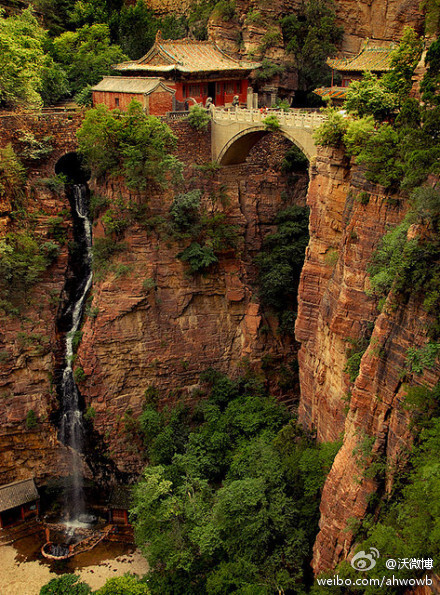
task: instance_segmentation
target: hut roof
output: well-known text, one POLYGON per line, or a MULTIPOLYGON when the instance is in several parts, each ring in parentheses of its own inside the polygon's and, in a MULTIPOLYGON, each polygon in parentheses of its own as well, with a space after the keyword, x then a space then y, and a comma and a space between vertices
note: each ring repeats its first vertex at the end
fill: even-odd
POLYGON ((102 79, 98 84, 92 87, 92 91, 107 92, 129 93, 134 94, 138 93, 147 95, 150 94, 157 89, 167 91, 174 94, 175 90, 165 85, 159 78, 149 77, 130 77, 108 76, 102 79))
POLYGON ((260 63, 240 62, 227 55, 213 41, 195 41, 190 39, 170 40, 163 40, 159 30, 154 45, 146 55, 135 61, 128 61, 113 66, 114 70, 164 73, 175 70, 184 73, 208 72, 249 71, 259 67, 260 63))
POLYGON ((35 501, 39 499, 39 495, 33 478, 28 478, 30 479, 23 480, 0 486, 0 512, 1 512, 35 501))

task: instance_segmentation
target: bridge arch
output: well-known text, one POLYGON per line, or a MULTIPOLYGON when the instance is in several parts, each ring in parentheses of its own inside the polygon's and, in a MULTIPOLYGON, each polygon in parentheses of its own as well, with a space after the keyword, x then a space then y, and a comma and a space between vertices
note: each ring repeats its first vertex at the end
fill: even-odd
MULTIPOLYGON (((214 109, 212 113, 211 133, 212 159, 224 165, 243 162, 252 147, 268 132, 264 124, 267 114, 263 114, 258 110, 239 109, 231 110, 214 109)), ((316 155, 317 151, 312 132, 325 120, 325 115, 318 112, 307 112, 300 110, 290 110, 286 112, 279 110, 270 112, 271 115, 275 115, 280 125, 279 131, 305 154, 309 161, 316 155)))
MULTIPOLYGON (((246 159, 253 146, 262 138, 271 133, 263 126, 254 127, 242 130, 233 136, 224 146, 220 151, 217 160, 220 165, 229 165, 243 163, 246 159)), ((304 143, 286 130, 280 129, 280 133, 298 147, 306 156, 309 161, 314 154, 310 155, 310 147, 304 146, 304 143)))

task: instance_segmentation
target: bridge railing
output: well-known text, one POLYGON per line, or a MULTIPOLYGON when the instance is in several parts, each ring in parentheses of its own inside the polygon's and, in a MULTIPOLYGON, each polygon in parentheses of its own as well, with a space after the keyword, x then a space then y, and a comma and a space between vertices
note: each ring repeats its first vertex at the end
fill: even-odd
POLYGON ((292 109, 288 111, 278 110, 269 110, 266 112, 262 112, 258 109, 228 108, 227 109, 213 108, 212 115, 214 122, 245 122, 259 124, 264 124, 264 120, 269 116, 274 115, 276 116, 281 126, 300 128, 308 128, 315 129, 327 118, 324 114, 317 112, 304 112, 298 108, 298 110, 292 109))

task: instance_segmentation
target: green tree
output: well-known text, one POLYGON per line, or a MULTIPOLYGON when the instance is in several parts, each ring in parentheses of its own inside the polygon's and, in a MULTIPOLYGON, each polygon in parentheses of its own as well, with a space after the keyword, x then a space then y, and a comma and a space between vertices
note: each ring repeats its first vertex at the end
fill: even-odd
POLYGON ((30 7, 20 14, 5 18, 2 9, 0 14, 0 107, 13 107, 24 104, 37 105, 42 102, 38 92, 41 87, 42 73, 45 63, 43 44, 45 37, 45 33, 38 23, 30 7))
POLYGON ((297 206, 293 206, 279 213, 276 218, 277 232, 267 235, 264 241, 262 250, 255 260, 259 270, 259 293, 262 303, 275 311, 279 318, 283 330, 290 333, 294 332, 288 312, 292 313, 296 308, 296 299, 300 273, 304 260, 305 251, 308 241, 308 209, 297 206))
POLYGON ((403 34, 398 47, 391 53, 391 70, 383 76, 384 85, 388 88, 390 92, 394 93, 398 99, 401 104, 408 96, 411 90, 413 83, 412 78, 416 67, 422 54, 423 46, 423 41, 415 32, 411 27, 405 27, 403 34))
POLYGON ((46 55, 41 73, 41 84, 39 91, 41 97, 43 101, 44 105, 52 105, 69 94, 69 85, 66 73, 59 64, 55 63, 53 59, 48 55, 46 55))
POLYGON ((348 88, 344 108, 349 112, 361 118, 365 116, 371 115, 377 120, 382 121, 390 117, 397 107, 397 96, 391 92, 383 79, 378 79, 376 75, 372 73, 365 73, 361 80, 352 81, 348 88))
POLYGON ((333 108, 329 107, 325 111, 327 117, 321 125, 314 132, 313 136, 318 145, 324 146, 343 147, 343 142, 348 126, 348 121, 341 112, 333 108))
POLYGON ((437 40, 432 43, 427 52, 425 61, 427 66, 428 67, 421 84, 422 97, 424 101, 432 105, 439 105, 440 101, 440 40, 437 40))
POLYGON ((127 58, 119 46, 110 44, 110 35, 108 26, 104 24, 86 25, 74 32, 67 31, 55 39, 51 50, 54 60, 62 66, 68 77, 70 89, 73 94, 80 92, 85 86, 97 84, 104 75, 112 74, 111 65, 122 61, 127 58))
POLYGON ((79 576, 72 574, 65 574, 53 579, 52 579, 40 589, 40 595, 88 595, 92 593, 91 587, 85 583, 81 581, 79 576))
POLYGON ((110 175, 122 175, 125 179, 128 187, 140 191, 145 191, 151 183, 164 184, 167 172, 179 169, 179 162, 167 152, 174 146, 176 139, 169 127, 156 118, 145 115, 140 104, 133 101, 124 114, 118 110, 109 111, 103 104, 89 111, 78 133, 79 149, 95 176, 110 175))
POLYGON ((335 55, 338 45, 342 39, 343 29, 338 25, 334 8, 334 3, 330 0, 308 0, 302 3, 297 13, 285 17, 282 21, 282 29, 287 51, 293 55, 298 72, 299 79, 298 84, 301 91, 309 92, 318 86, 330 82, 331 70, 326 64, 327 57, 335 55))
MULTIPOLYGON (((301 581, 317 528, 319 497, 325 476, 329 469, 337 447, 326 445, 315 447, 289 419, 288 413, 267 395, 259 382, 249 377, 233 381, 210 369, 201 380, 209 385, 209 396, 192 416, 183 421, 189 430, 184 441, 169 462, 157 467, 148 466, 135 490, 135 502, 131 515, 135 528, 136 541, 150 562, 149 585, 153 593, 227 593, 234 592, 267 594, 295 589, 301 581)), ((163 425, 149 415, 148 429, 153 424, 157 438, 163 431, 163 425)), ((154 441, 147 446, 149 452, 155 447, 154 441)))

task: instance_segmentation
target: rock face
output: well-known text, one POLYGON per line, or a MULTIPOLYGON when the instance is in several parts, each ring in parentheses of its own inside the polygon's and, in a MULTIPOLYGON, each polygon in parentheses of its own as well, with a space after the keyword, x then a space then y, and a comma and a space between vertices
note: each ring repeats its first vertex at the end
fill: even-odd
POLYGON ((378 242, 389 226, 393 226, 403 218, 405 210, 402 199, 385 197, 379 189, 367 184, 360 173, 350 167, 338 150, 322 149, 319 154, 309 187, 308 202, 310 209, 310 240, 301 277, 296 337, 302 344, 299 354, 301 397, 299 412, 300 421, 315 433, 320 441, 334 441, 344 436, 343 443, 324 486, 321 504, 320 532, 315 543, 313 565, 316 573, 333 567, 350 553, 354 537, 348 529, 351 519, 362 519, 367 511, 369 494, 378 489, 389 491, 396 468, 405 461, 405 454, 411 442, 408 413, 401 405, 406 392, 404 382, 434 386, 440 376, 440 366, 412 378, 405 361, 408 348, 423 346, 427 340, 426 332, 427 320, 420 304, 414 301, 405 304, 387 301, 380 315, 373 297, 366 295, 369 285, 366 267, 378 242), (353 385, 344 370, 350 345, 361 337, 366 338, 368 346, 361 360, 359 375, 353 385), (368 476, 368 467, 379 461, 388 465, 384 485, 377 485, 374 478, 368 476))
MULTIPOLYGON (((20 139, 26 133, 32 133, 37 140, 50 136, 51 152, 44 160, 27 162, 28 178, 25 190, 24 206, 27 213, 27 225, 34 225, 37 237, 42 241, 53 240, 51 220, 59 218, 58 232, 63 234, 66 241, 61 244, 57 260, 45 273, 21 306, 19 316, 3 316, 0 334, 0 394, 1 398, 0 417, 0 484, 34 475, 40 480, 62 473, 65 469, 64 450, 58 442, 56 429, 50 422, 50 414, 57 405, 53 383, 53 374, 59 343, 56 328, 57 311, 65 280, 68 257, 67 240, 71 237, 70 206, 64 194, 51 191, 41 180, 54 175, 55 164, 62 155, 76 148, 76 130, 82 116, 36 116, 3 116, 0 134, 0 147, 12 142, 18 153, 27 147, 20 139), (36 427, 27 427, 26 418, 32 410, 37 419, 36 427)), ((16 228, 13 215, 14 206, 7 196, 0 203, 0 236, 16 228)))
MULTIPOLYGON (((269 353, 274 367, 281 361, 287 363, 296 356, 296 345, 278 336, 276 319, 265 314, 258 301, 253 257, 260 250, 264 236, 275 229, 275 214, 286 205, 281 197, 287 181, 280 174, 280 162, 290 142, 270 134, 255 147, 248 163, 223 169, 212 175, 195 167, 211 161, 210 133, 197 133, 184 122, 172 123, 178 139, 177 156, 187 164, 184 187, 152 193, 149 206, 151 218, 166 217, 175 192, 197 187, 205 190, 204 205, 207 211, 221 210, 237 228, 240 240, 237 252, 224 252, 219 257, 219 264, 206 275, 190 276, 183 262, 175 257, 189 242, 174 240, 160 224, 144 227, 137 225, 125 231, 126 249, 114 258, 110 271, 103 277, 95 279, 90 311, 95 313, 85 318, 76 366, 83 366, 86 377, 80 388, 90 412, 94 410, 94 438, 104 440, 108 456, 114 459, 120 471, 137 473, 143 464, 127 428, 142 410, 145 390, 152 385, 159 387, 163 402, 195 401, 199 372, 211 366, 233 375, 250 367, 261 369, 261 360, 269 353), (224 205, 212 201, 211 192, 223 197, 224 205)), ((64 192, 52 192, 42 180, 53 176, 57 159, 76 148, 75 132, 81 118, 5 118, 0 135, 0 147, 11 141, 18 152, 25 149, 20 139, 23 131, 32 132, 37 140, 51 134, 53 150, 47 158, 27 162, 26 208, 29 219, 35 222, 36 232, 43 242, 52 238, 53 219, 61 216, 60 229, 64 238, 57 259, 33 288, 18 317, 4 317, 0 334, 0 485, 32 475, 42 484, 49 478, 68 474, 65 449, 58 440, 55 419, 58 406, 54 378, 62 354, 63 342, 56 325, 68 264, 68 242, 72 237, 70 207, 64 192), (32 428, 25 422, 31 410, 38 423, 32 428)), ((11 201, 6 197, 0 207, 0 237, 15 229, 11 201)), ((298 398, 298 387, 279 386, 277 372, 269 380, 273 393, 286 402, 298 398)), ((289 201, 304 204, 308 177, 305 173, 289 191, 289 201)), ((94 190, 113 198, 128 192, 118 179, 94 190)), ((103 234, 103 224, 98 219, 93 231, 95 239, 103 234)))
MULTIPOLYGON (((254 0, 236 0, 235 5, 236 16, 227 22, 215 15, 211 19, 209 25, 209 35, 224 49, 233 53, 252 54, 262 53, 262 57, 282 62, 293 60, 285 55, 279 20, 288 14, 296 12, 301 5, 300 0, 276 0, 270 3, 255 2, 254 0), (268 31, 272 39, 268 45, 268 31), (274 35, 278 32, 279 36, 274 35)), ((338 0, 334 2, 339 26, 345 28, 341 51, 348 54, 357 53, 367 38, 379 44, 400 40, 405 26, 410 26, 420 33, 423 33, 423 16, 419 8, 420 0, 389 0, 385 3, 381 0, 360 0, 356 2, 349 0, 338 0)))
MULTIPOLYGON (((158 229, 147 231, 140 226, 131 227, 125 234, 126 249, 112 261, 113 271, 94 283, 92 308, 98 311, 96 317, 86 319, 77 362, 83 367, 86 377, 80 388, 88 406, 95 411, 94 427, 106 440, 109 450, 120 471, 138 473, 143 462, 130 446, 134 438, 129 421, 137 419, 142 410, 145 391, 152 386, 159 389, 163 405, 177 401, 190 403, 196 399, 199 375, 210 366, 234 376, 249 366, 260 369, 263 356, 270 353, 274 361, 287 361, 294 356, 295 348, 277 335, 275 321, 264 314, 259 303, 255 286, 256 270, 251 260, 261 247, 264 236, 274 228, 274 216, 282 207, 281 192, 283 188, 279 172, 280 156, 288 145, 283 139, 260 142, 247 164, 223 168, 208 182, 228 196, 221 209, 238 229, 241 239, 238 253, 226 252, 220 256, 219 263, 204 275, 190 276, 187 265, 175 256, 188 245, 188 241, 177 241, 158 229), (121 265, 130 270, 125 276, 118 276, 121 265), (265 334, 259 331, 265 325, 265 334)), ((188 162, 203 162, 209 154, 204 149, 204 135, 190 145, 184 140, 191 137, 191 132, 183 122, 176 129, 179 140, 178 157, 188 162)), ((174 192, 168 191, 149 197, 150 217, 167 216, 174 192)), ((98 190, 113 198, 127 192, 116 180, 98 190)), ((303 178, 297 187, 296 202, 304 201, 308 178, 303 178)), ((284 400, 292 399, 295 391, 280 390, 275 383, 272 391, 284 400)), ((207 212, 218 211, 205 191, 204 206, 207 212)), ((203 175, 199 173, 198 187, 203 186, 203 175)), ((94 235, 101 233, 99 222, 94 235)))

